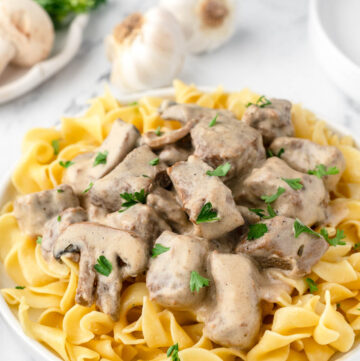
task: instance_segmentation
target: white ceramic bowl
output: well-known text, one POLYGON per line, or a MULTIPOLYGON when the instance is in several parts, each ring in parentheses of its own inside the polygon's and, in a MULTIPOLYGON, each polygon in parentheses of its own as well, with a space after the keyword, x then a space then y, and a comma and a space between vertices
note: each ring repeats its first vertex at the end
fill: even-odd
MULTIPOLYGON (((23 343, 27 345, 38 361, 42 360, 47 361, 63 361, 37 341, 25 335, 21 327, 17 318, 5 301, 2 295, 0 293, 0 314, 9 326, 23 343)), ((174 95, 174 88, 163 88, 119 97, 119 101, 124 104, 133 102, 144 96, 151 96, 168 98, 172 98, 174 95)), ((0 208, 8 201, 14 198, 15 190, 10 181, 10 174, 0 182, 0 208)), ((355 136, 347 129, 332 122, 327 122, 329 128, 341 136, 349 135, 353 137, 359 149, 360 149, 360 137, 355 136)), ((355 347, 345 355, 339 354, 331 360, 356 361, 360 361, 360 345, 355 347)), ((14 287, 15 285, 5 273, 3 266, 0 263, 0 288, 9 287, 14 287)), ((214 91, 214 88, 200 87, 199 89, 207 92, 214 91)))
POLYGON ((71 61, 76 54, 82 42, 84 30, 88 22, 89 16, 85 14, 76 17, 67 29, 56 33, 54 48, 49 58, 41 62, 30 68, 21 68, 10 65, 5 70, 0 79, 0 104, 10 101, 30 91, 48 79, 59 71, 67 64, 71 61))
POLYGON ((316 56, 320 64, 334 82, 351 98, 360 103, 360 43, 359 39, 360 29, 360 23, 359 19, 360 9, 360 0, 310 0, 310 10, 309 33, 311 43, 316 56))

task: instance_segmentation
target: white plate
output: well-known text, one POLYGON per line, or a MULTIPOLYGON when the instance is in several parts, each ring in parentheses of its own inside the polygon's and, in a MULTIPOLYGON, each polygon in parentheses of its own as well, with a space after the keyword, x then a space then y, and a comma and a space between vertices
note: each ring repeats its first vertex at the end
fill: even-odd
POLYGON ((337 85, 350 97, 360 103, 360 26, 359 16, 360 12, 360 0, 310 0, 310 11, 309 34, 313 49, 319 62, 323 68, 337 85))
POLYGON ((33 89, 55 74, 71 61, 76 54, 82 42, 84 30, 88 22, 89 16, 84 14, 77 16, 66 30, 56 32, 56 36, 53 51, 49 58, 41 62, 30 68, 21 68, 10 65, 6 68, 4 72, 0 77, 0 104, 14 99, 24 94, 33 89))
MULTIPOLYGON (((5 301, 2 295, 0 293, 0 314, 16 334, 33 352, 36 356, 48 361, 63 361, 37 341, 25 335, 20 325, 18 320, 5 301)), ((149 96, 169 98, 174 96, 174 88, 164 88, 118 97, 119 101, 124 104, 133 102, 144 96, 149 96)), ((7 201, 12 200, 16 192, 10 181, 10 174, 0 183, 0 209, 7 201)), ((347 129, 337 124, 328 121, 327 123, 328 127, 336 133, 342 136, 349 135, 353 137, 358 148, 360 148, 360 137, 354 135, 347 129)), ((336 357, 333 357, 332 360, 354 361, 360 361, 360 346, 357 346, 344 355, 339 353, 336 357)), ((4 272, 4 269, 1 265, 0 270, 0 288, 9 287, 14 287, 15 285, 4 272)), ((208 92, 214 91, 214 88, 203 87, 199 87, 200 90, 208 92)))

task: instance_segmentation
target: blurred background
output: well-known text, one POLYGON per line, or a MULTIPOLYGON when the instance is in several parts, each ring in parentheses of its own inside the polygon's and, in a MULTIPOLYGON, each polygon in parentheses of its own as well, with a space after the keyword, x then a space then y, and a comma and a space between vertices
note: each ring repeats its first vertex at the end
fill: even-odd
MULTIPOLYGON (((184 67, 178 77, 185 82, 208 86, 223 85, 226 90, 238 90, 248 87, 259 93, 269 96, 286 98, 294 102, 299 102, 322 117, 345 125, 355 133, 360 134, 360 106, 344 94, 332 81, 316 59, 310 43, 310 37, 308 33, 309 15, 309 0, 237 0, 236 19, 236 30, 231 40, 211 53, 187 56, 184 67)), ((84 40, 75 58, 63 69, 50 79, 32 91, 13 101, 0 105, 0 155, 1 153, 0 171, 2 175, 10 171, 19 155, 21 140, 26 131, 34 127, 46 127, 56 124, 62 115, 77 114, 85 109, 88 99, 103 92, 105 84, 109 81, 111 66, 105 55, 104 38, 120 22, 128 15, 136 11, 142 12, 157 4, 157 0, 109 0, 107 4, 100 7, 92 13, 84 34, 84 40)), ((26 361, 35 360, 18 343, 16 338, 0 318, 0 359, 8 361, 26 361)))

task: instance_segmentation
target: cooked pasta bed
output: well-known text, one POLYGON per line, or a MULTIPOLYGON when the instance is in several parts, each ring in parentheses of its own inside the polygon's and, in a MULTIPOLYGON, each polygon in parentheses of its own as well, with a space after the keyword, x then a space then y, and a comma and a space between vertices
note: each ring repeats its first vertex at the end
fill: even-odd
MULTIPOLYGON (((283 294, 275 304, 263 303, 263 320, 260 339, 248 353, 216 345, 203 335, 203 326, 191 312, 167 310, 150 300, 146 284, 140 281, 124 285, 121 296, 120 317, 118 321, 92 307, 85 307, 74 303, 78 277, 78 264, 67 258, 63 258, 64 263, 49 263, 44 260, 40 248, 39 240, 28 237, 21 233, 14 215, 12 201, 2 207, 0 219, 0 260, 17 287, 2 289, 2 295, 16 313, 25 332, 67 361, 106 361, 165 360, 168 348, 178 343, 181 361, 219 360, 278 361, 294 360, 327 361, 337 352, 347 352, 352 348, 360 328, 360 192, 360 154, 350 137, 340 137, 327 129, 325 122, 318 120, 312 113, 298 105, 292 105, 292 119, 296 137, 308 139, 318 144, 336 146, 346 158, 346 168, 329 204, 335 215, 333 222, 345 235, 345 245, 330 246, 320 261, 315 265, 309 278, 315 282, 316 287, 309 292, 309 284, 305 278, 297 280, 283 277, 294 288, 293 297, 283 294)), ((66 163, 81 154, 92 151, 102 143, 109 133, 113 122, 119 118, 134 125, 142 132, 163 127, 176 130, 180 126, 177 122, 161 120, 157 111, 163 99, 146 96, 131 104, 121 104, 107 91, 103 96, 93 99, 85 116, 62 119, 61 129, 34 129, 27 133, 22 144, 22 157, 12 176, 12 182, 19 194, 26 194, 54 188, 61 185, 66 163)), ((240 119, 250 101, 254 103, 260 96, 245 89, 239 92, 227 93, 220 88, 212 93, 203 93, 194 86, 175 81, 175 100, 179 103, 192 103, 211 108, 228 109, 240 119)), ((337 230, 330 226, 327 230, 329 236, 334 236, 337 230)))

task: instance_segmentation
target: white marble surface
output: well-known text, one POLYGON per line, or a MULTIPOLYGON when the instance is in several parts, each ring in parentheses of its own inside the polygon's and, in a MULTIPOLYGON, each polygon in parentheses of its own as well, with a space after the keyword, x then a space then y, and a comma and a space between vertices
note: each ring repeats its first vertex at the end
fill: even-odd
MULTIPOLYGON (((238 89, 249 87, 261 93, 278 97, 286 97, 296 102, 300 102, 327 118, 350 127, 355 132, 360 133, 360 106, 356 105, 332 84, 317 63, 310 49, 307 30, 308 12, 308 1, 270 0, 239 0, 237 31, 232 40, 222 48, 210 54, 188 58, 180 78, 185 81, 205 85, 214 85, 221 84, 228 89, 238 89)), ((114 0, 92 15, 81 50, 73 62, 56 76, 26 96, 0 107, 0 171, 2 175, 9 171, 19 155, 21 139, 27 130, 33 127, 49 126, 57 122, 62 114, 75 114, 82 110, 88 98, 102 92, 110 71, 110 67, 104 55, 103 38, 124 16, 134 11, 141 11, 155 4, 156 0, 144 0, 118 1, 114 0)), ((18 339, 0 319, 0 359, 6 361, 23 361, 40 360, 21 345, 18 339)))

